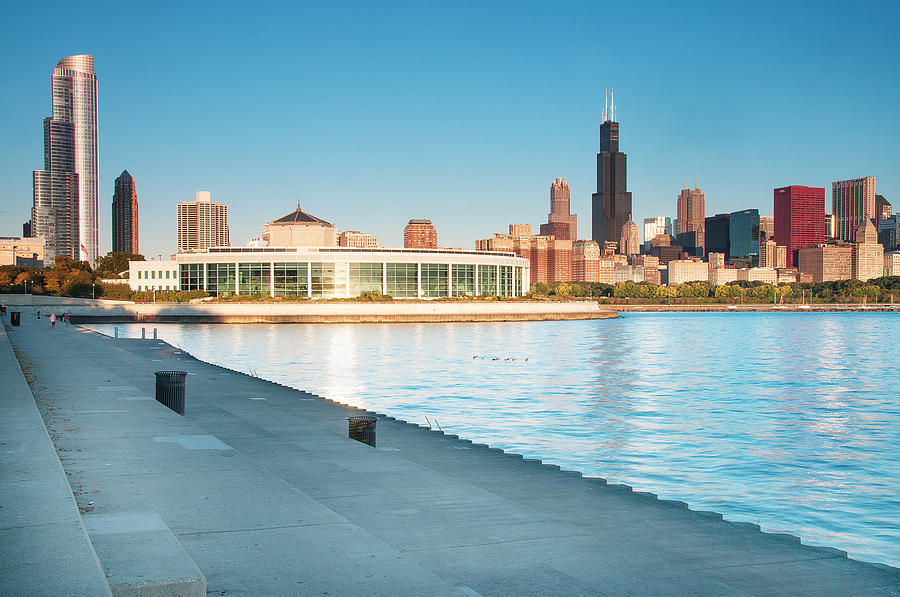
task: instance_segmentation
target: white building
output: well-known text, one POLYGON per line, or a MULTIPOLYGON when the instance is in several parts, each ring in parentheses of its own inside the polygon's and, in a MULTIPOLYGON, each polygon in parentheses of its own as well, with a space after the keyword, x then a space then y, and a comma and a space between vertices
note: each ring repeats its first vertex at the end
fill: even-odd
POLYGON ((530 290, 529 261, 509 253, 468 250, 376 248, 302 247, 214 247, 205 251, 177 254, 171 261, 133 261, 129 263, 129 284, 133 290, 203 290, 214 296, 226 294, 305 298, 354 298, 365 292, 376 292, 398 298, 433 298, 484 295, 521 296, 530 290))
POLYGON ((696 260, 673 260, 668 263, 668 284, 671 285, 697 281, 708 281, 709 277, 709 266, 707 262, 696 260))

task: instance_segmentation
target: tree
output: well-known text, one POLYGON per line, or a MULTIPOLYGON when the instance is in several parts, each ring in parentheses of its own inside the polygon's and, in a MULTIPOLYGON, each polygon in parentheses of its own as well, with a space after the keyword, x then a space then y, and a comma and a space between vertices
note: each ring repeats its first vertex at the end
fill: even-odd
POLYGON ((129 270, 129 261, 144 261, 145 259, 143 255, 125 252, 116 252, 110 251, 107 255, 98 258, 95 272, 105 278, 117 278, 120 273, 129 270))

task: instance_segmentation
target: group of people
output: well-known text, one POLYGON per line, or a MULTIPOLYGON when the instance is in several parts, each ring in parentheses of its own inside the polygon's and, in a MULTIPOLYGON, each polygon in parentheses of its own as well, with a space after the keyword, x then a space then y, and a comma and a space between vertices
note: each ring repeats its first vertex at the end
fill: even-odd
MULTIPOLYGON (((57 320, 62 320, 67 326, 70 322, 68 313, 64 313, 63 315, 58 318, 52 311, 49 317, 51 327, 55 327, 57 320)), ((37 318, 40 319, 40 311, 37 311, 37 318)))

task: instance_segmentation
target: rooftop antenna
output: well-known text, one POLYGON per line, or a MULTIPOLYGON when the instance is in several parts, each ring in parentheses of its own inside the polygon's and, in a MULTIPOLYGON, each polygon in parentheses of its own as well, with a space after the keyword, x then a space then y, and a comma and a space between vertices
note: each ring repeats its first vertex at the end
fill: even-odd
POLYGON ((611 116, 610 120, 615 121, 616 119, 616 114, 614 100, 614 90, 615 89, 611 90, 611 97, 610 104, 611 112, 610 116, 611 116))
POLYGON ((605 107, 602 116, 604 123, 608 120, 609 97, 609 92, 608 90, 609 89, 605 90, 605 107))

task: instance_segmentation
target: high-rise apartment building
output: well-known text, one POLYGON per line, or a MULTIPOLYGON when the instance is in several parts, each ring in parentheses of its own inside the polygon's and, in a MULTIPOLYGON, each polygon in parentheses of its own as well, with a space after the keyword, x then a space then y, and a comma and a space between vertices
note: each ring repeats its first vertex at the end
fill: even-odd
POLYGON ((481 239, 475 241, 476 250, 513 252, 530 261, 531 282, 551 283, 572 281, 573 243, 570 239, 557 239, 552 236, 532 234, 532 227, 527 224, 510 224, 508 234, 495 234, 493 238, 481 239))
POLYGON ((832 204, 835 223, 834 238, 848 242, 856 242, 856 232, 865 219, 874 219, 876 215, 875 202, 875 194, 876 181, 873 176, 832 182, 832 204))
POLYGON ((437 248, 437 234, 435 228, 430 219, 410 219, 404 230, 404 248, 437 248))
POLYGON ((94 263, 99 254, 99 240, 98 187, 99 175, 97 129, 97 80, 91 55, 75 55, 61 59, 54 69, 51 79, 52 97, 52 116, 44 118, 44 169, 33 171, 33 185, 32 234, 45 238, 47 259, 51 261, 59 254, 94 263))
POLYGON ((787 267, 798 267, 798 250, 802 248, 816 246, 825 242, 825 215, 824 206, 825 188, 792 185, 774 190, 775 240, 778 245, 787 247, 787 267))
POLYGON ((211 202, 209 191, 197 191, 195 201, 177 203, 177 249, 178 253, 218 246, 229 246, 229 231, 227 219, 227 206, 221 203, 211 202))
POLYGON ((693 189, 685 188, 679 194, 677 200, 677 220, 676 233, 679 244, 691 255, 703 257, 705 249, 705 196, 698 186, 693 189))
POLYGON ((116 178, 112 205, 112 251, 139 254, 138 213, 138 206, 134 179, 126 169, 116 178))
POLYGON ((558 239, 577 240, 577 214, 570 214, 570 191, 568 183, 562 178, 557 178, 550 186, 550 210, 547 223, 540 226, 540 235, 551 235, 558 239))
POLYGON ((603 115, 603 123, 600 128, 600 151, 597 155, 597 192, 592 195, 592 237, 601 247, 608 241, 619 242, 623 224, 632 218, 632 194, 626 190, 626 154, 619 151, 619 124, 616 120, 616 109, 613 101, 611 107, 605 109, 603 115))

